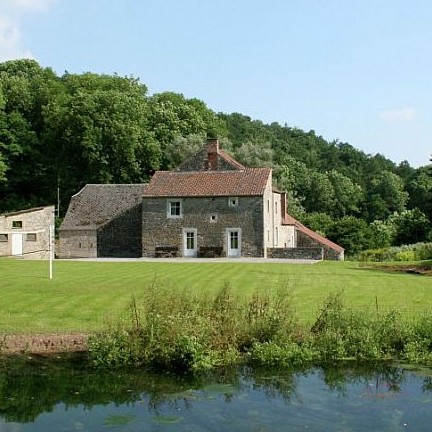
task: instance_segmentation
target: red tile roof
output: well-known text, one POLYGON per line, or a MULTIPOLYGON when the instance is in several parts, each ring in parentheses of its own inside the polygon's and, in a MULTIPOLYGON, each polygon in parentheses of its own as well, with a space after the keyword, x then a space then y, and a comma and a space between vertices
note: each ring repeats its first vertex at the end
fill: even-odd
POLYGON ((321 244, 324 245, 337 252, 341 252, 345 249, 325 237, 312 230, 308 228, 302 224, 289 214, 286 214, 283 220, 283 225, 294 225, 297 230, 304 233, 306 235, 321 244))
POLYGON ((144 193, 144 196, 161 197, 211 196, 256 196, 263 195, 267 183, 271 177, 271 168, 248 168, 243 170, 221 171, 209 171, 179 172, 157 171, 152 178, 147 188, 144 193))

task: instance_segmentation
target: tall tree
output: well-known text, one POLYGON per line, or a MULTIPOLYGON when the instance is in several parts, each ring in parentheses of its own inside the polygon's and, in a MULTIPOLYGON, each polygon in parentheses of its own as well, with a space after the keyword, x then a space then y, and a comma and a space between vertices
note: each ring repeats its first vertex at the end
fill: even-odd
MULTIPOLYGON (((219 120, 214 112, 209 109, 205 104, 197 99, 187 99, 181 94, 170 92, 156 94, 149 98, 148 127, 153 133, 163 152, 172 144, 176 137, 185 137, 193 135, 202 135, 200 136, 214 135, 213 138, 219 138, 224 135, 224 130, 223 125, 219 120)), ((162 163, 165 168, 168 165, 169 161, 165 159, 162 163)))
POLYGON ((369 188, 368 204, 367 207, 369 220, 373 220, 378 219, 383 220, 395 212, 401 212, 405 210, 408 199, 408 194, 404 189, 404 185, 402 179, 394 173, 389 171, 384 171, 372 178, 369 188))
POLYGON ((46 138, 50 145, 50 156, 55 163, 56 171, 53 175, 59 178, 69 192, 72 185, 76 188, 90 182, 97 183, 128 183, 145 181, 151 171, 159 167, 161 154, 159 145, 148 128, 148 109, 146 97, 146 87, 133 78, 86 73, 81 75, 65 74, 62 78, 64 92, 59 97, 46 107, 46 138))
POLYGON ((334 169, 327 173, 329 180, 333 187, 335 197, 333 206, 329 213, 336 217, 342 217, 348 215, 356 215, 359 213, 362 202, 364 198, 362 190, 360 186, 356 184, 349 178, 340 173, 334 169))
POLYGON ((246 166, 251 167, 273 166, 273 151, 269 142, 258 144, 249 141, 245 142, 239 147, 234 150, 234 155, 236 159, 246 166))

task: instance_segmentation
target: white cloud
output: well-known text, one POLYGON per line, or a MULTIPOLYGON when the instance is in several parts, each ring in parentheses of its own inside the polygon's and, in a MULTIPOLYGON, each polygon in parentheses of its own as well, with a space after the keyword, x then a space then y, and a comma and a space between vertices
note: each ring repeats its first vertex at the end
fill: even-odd
POLYGON ((0 62, 20 58, 33 58, 32 54, 22 46, 22 37, 18 25, 16 21, 6 16, 0 15, 0 62))
POLYGON ((2 8, 9 11, 18 12, 22 11, 27 12, 31 10, 46 10, 57 0, 2 0, 2 5, 0 9, 2 8))
POLYGON ((0 62, 14 59, 25 58, 35 58, 25 46, 23 41, 21 25, 21 17, 26 14, 41 11, 46 11, 56 0, 0 0, 0 62))
POLYGON ((403 107, 405 108, 392 109, 384 110, 379 113, 379 117, 384 120, 390 122, 410 121, 415 118, 416 113, 414 107, 403 107))

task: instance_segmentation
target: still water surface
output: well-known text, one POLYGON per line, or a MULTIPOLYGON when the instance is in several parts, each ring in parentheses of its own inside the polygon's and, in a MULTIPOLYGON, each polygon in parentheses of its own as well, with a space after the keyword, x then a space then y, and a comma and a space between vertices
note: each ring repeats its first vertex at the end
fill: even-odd
POLYGON ((0 360, 0 432, 85 431, 141 432, 148 431, 250 431, 254 432, 279 431, 432 431, 432 372, 427 370, 413 370, 396 365, 352 366, 285 371, 228 370, 194 378, 152 374, 144 371, 97 371, 87 367, 80 358, 49 360, 34 357, 0 360))

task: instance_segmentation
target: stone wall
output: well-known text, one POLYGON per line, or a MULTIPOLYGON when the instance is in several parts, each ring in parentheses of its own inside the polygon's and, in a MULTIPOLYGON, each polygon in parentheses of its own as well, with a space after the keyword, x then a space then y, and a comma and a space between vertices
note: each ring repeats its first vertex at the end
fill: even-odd
POLYGON ((306 248, 311 247, 309 248, 318 247, 323 248, 323 258, 326 260, 339 260, 344 261, 344 251, 338 252, 332 249, 325 245, 319 243, 305 234, 300 231, 297 231, 297 247, 302 247, 306 248))
POLYGON ((225 257, 227 253, 227 228, 241 228, 241 255, 259 257, 264 255, 263 234, 263 204, 261 196, 245 197, 239 196, 238 205, 233 207, 228 205, 228 197, 192 197, 182 198, 182 218, 168 218, 167 213, 168 199, 164 198, 144 197, 142 207, 142 257, 154 257, 156 247, 171 247, 178 248, 180 256, 183 256, 183 228, 196 229, 198 247, 210 247, 223 248, 225 257))
POLYGON ((50 228, 54 229, 54 206, 49 206, 21 211, 0 215, 0 256, 17 256, 30 259, 49 259, 49 254, 50 228), (22 254, 16 254, 12 247, 13 237, 15 242, 19 242, 22 247, 22 254))
POLYGON ((142 226, 141 213, 141 203, 129 209, 128 209, 108 223, 98 229, 97 234, 97 255, 100 257, 140 257, 142 252, 141 241, 141 230, 142 226))
POLYGON ((90 228, 80 229, 75 228, 75 229, 60 229, 59 247, 57 252, 57 256, 62 259, 77 258, 93 258, 97 257, 97 232, 95 228, 90 228))
POLYGON ((321 260, 323 256, 323 249, 320 247, 298 247, 294 248, 267 248, 267 258, 292 259, 300 259, 317 260, 321 260))

